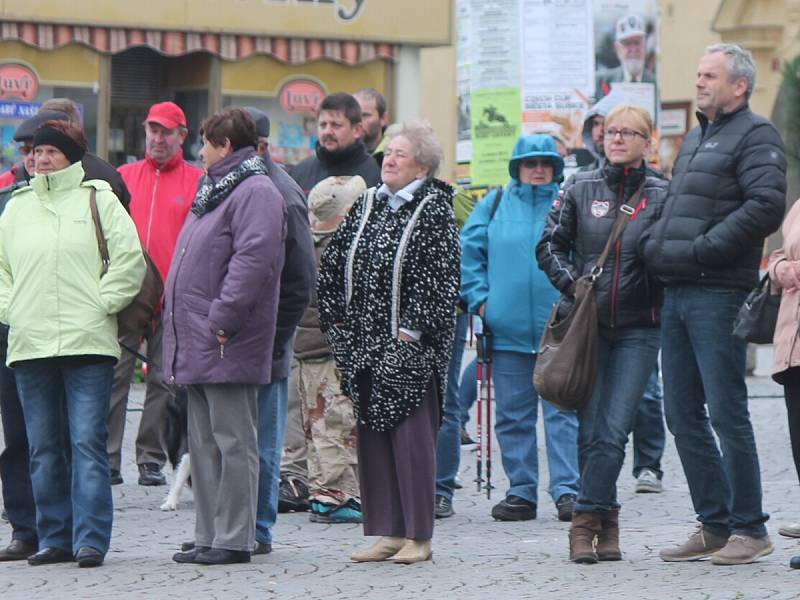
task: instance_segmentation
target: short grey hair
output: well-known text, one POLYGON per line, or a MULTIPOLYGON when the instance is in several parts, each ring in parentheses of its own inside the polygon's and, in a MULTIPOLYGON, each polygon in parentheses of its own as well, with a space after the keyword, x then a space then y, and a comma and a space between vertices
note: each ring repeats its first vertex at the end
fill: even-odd
POLYGON ((705 52, 706 54, 717 53, 721 53, 729 58, 729 81, 735 82, 742 78, 746 80, 747 84, 747 88, 745 97, 749 99, 754 89, 756 77, 756 68, 752 54, 749 50, 745 49, 738 45, 727 43, 719 43, 707 47, 705 52))
POLYGON ((418 164, 428 169, 430 177, 436 176, 443 158, 442 146, 436 138, 430 124, 423 120, 412 120, 390 126, 385 133, 389 142, 396 137, 402 136, 409 140, 414 150, 414 158, 418 164))

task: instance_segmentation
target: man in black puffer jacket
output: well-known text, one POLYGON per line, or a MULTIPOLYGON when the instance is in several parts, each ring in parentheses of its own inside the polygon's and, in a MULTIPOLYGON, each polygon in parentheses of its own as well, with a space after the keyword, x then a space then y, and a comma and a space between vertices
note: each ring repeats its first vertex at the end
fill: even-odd
POLYGON ((764 239, 779 227, 785 210, 786 162, 781 137, 768 120, 752 113, 747 103, 755 82, 755 66, 749 52, 729 43, 710 46, 700 61, 696 83, 699 126, 689 133, 678 156, 663 215, 643 244, 648 267, 666 286, 662 318, 662 362, 665 384, 665 409, 668 426, 674 436, 701 527, 682 545, 660 551, 664 561, 689 561, 710 556, 714 564, 746 564, 773 552, 764 522, 769 518, 763 511, 759 463, 748 410, 745 377, 746 343, 732 336, 732 323, 749 290, 756 285, 764 239), (715 442, 709 422, 720 440, 719 448, 715 442))

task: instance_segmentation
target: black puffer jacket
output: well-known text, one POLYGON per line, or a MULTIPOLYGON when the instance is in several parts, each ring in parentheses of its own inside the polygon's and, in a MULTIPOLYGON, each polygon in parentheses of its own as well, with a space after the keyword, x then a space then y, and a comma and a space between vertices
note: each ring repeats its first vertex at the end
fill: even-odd
POLYGON ((610 253, 604 269, 595 286, 599 323, 605 327, 658 326, 658 311, 661 301, 660 291, 646 271, 638 250, 642 235, 660 217, 667 191, 667 181, 646 175, 644 169, 626 169, 608 164, 604 168, 575 175, 571 186, 564 188, 550 211, 544 233, 536 248, 536 254, 539 266, 562 293, 568 293, 573 282, 579 277, 591 271, 604 249, 620 207, 632 196, 644 179, 645 187, 637 206, 620 239, 610 253))
POLYGON ((684 142, 675 164, 667 202, 662 217, 644 241, 644 256, 649 270, 666 285, 704 285, 750 289, 756 284, 764 239, 779 227, 785 211, 786 163, 782 139, 768 120, 751 112, 746 103, 736 110, 722 115, 712 122, 699 112, 700 126, 691 131, 684 142))

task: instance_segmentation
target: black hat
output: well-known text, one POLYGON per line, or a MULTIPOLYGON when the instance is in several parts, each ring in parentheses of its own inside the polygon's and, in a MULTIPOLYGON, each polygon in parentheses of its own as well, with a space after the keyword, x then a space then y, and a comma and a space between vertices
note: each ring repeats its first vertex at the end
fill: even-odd
POLYGON ((69 121, 69 117, 64 112, 47 110, 38 112, 36 115, 27 119, 20 124, 13 135, 14 142, 22 142, 32 140, 35 132, 40 125, 50 120, 69 121))
POLYGON ((244 111, 245 109, 255 121, 256 125, 257 134, 259 138, 268 138, 270 133, 270 122, 268 116, 262 111, 253 107, 244 107, 244 111))

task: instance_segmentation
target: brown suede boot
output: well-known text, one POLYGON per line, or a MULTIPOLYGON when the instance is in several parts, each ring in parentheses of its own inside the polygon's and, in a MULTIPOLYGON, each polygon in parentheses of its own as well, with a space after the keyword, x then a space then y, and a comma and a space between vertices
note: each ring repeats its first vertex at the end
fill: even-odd
POLYGON ((601 514, 601 530, 598 536, 598 542, 596 548, 597 556, 600 561, 617 561, 622 560, 622 554, 619 545, 619 509, 601 514))
POLYGON ((577 563, 590 564, 598 563, 598 556, 595 550, 594 542, 596 537, 601 533, 601 514, 594 512, 574 512, 569 533, 570 549, 570 560, 577 563))

